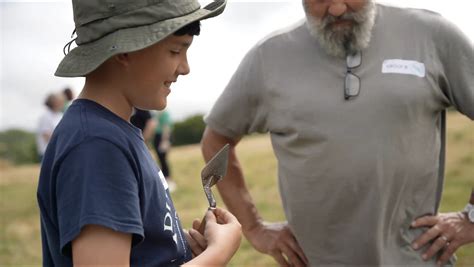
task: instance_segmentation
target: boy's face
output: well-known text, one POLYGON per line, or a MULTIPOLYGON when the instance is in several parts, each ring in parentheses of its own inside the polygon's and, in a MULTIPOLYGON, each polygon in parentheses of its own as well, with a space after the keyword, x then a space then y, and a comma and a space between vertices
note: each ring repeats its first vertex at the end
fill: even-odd
POLYGON ((132 106, 142 109, 151 110, 160 110, 165 108, 167 103, 167 97, 171 91, 171 87, 172 83, 176 82, 179 75, 185 75, 189 73, 190 69, 187 60, 187 52, 193 40, 193 36, 188 35, 180 36, 171 35, 154 45, 139 51, 133 52, 127 54, 128 60, 127 73, 130 83, 124 90, 124 94, 132 106))

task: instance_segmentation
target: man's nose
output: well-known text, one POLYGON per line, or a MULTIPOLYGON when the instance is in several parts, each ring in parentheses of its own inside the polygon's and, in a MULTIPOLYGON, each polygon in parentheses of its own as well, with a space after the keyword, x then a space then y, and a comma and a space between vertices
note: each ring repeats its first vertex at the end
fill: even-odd
POLYGON ((347 10, 347 6, 346 1, 348 0, 332 0, 330 5, 328 9, 328 13, 333 16, 336 17, 342 16, 347 10))

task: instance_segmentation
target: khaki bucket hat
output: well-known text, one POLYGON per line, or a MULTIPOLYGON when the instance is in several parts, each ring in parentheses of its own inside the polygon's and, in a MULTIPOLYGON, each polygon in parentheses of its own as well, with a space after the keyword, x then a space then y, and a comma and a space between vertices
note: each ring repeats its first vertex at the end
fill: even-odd
POLYGON ((226 0, 216 0, 202 8, 196 0, 72 0, 75 25, 75 31, 78 37, 74 40, 78 46, 66 54, 54 74, 61 77, 73 77, 84 76, 94 70, 111 57, 118 54, 140 50, 152 45, 167 37, 188 24, 216 16, 223 12, 226 4, 226 0))

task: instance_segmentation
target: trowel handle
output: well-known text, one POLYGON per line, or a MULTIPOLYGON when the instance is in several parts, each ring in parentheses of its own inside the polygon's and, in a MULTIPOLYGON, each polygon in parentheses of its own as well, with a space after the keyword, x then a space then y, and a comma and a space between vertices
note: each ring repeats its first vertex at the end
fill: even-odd
MULTIPOLYGON (((203 236, 204 234, 204 232, 206 224, 206 213, 201 221, 200 228, 199 226, 198 232, 202 234, 203 236)), ((214 212, 215 208, 216 207, 210 207, 209 206, 208 211, 210 210, 214 212)))

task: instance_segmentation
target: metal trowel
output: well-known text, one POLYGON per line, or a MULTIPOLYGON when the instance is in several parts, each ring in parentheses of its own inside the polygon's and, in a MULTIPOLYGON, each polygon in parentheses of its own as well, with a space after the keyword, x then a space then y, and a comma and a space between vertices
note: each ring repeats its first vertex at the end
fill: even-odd
MULTIPOLYGON (((213 194, 211 188, 213 186, 225 176, 227 170, 228 158, 229 144, 227 144, 219 150, 204 167, 201 172, 201 176, 202 184, 204 191, 209 203, 209 210, 212 210, 216 208, 216 202, 213 194)), ((198 230, 202 235, 204 232, 206 222, 204 217, 198 230)))

